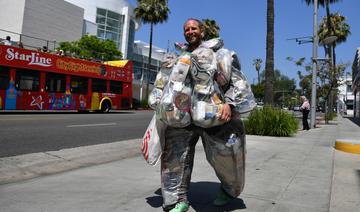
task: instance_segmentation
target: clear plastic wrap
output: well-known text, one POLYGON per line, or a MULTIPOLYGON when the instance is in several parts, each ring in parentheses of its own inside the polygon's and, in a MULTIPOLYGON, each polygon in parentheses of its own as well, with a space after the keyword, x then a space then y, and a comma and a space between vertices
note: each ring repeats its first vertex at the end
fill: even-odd
POLYGON ((156 112, 158 119, 159 119, 169 126, 176 127, 184 127, 188 126, 191 122, 190 109, 190 103, 192 90, 191 87, 191 81, 188 76, 188 72, 190 68, 191 62, 190 58, 190 54, 184 52, 179 56, 177 61, 173 67, 169 77, 168 82, 163 89, 161 98, 159 103, 156 108, 156 112))
POLYGON ((202 47, 210 48, 216 52, 216 57, 217 65, 218 69, 215 75, 215 79, 218 84, 223 91, 224 89, 225 102, 234 106, 232 118, 236 118, 240 117, 240 114, 248 112, 252 110, 256 105, 255 99, 252 92, 249 84, 247 81, 245 76, 241 70, 241 66, 238 58, 235 52, 231 51, 227 49, 223 48, 224 44, 220 38, 216 38, 209 40, 202 43, 202 47))
POLYGON ((219 113, 224 103, 224 99, 218 86, 214 78, 217 70, 216 55, 210 48, 200 47, 192 52, 192 61, 191 74, 193 81, 193 91, 191 100, 191 112, 193 123, 198 126, 205 128, 207 128, 223 124, 225 122, 219 119, 219 113))
POLYGON ((235 53, 232 51, 232 65, 230 85, 228 89, 226 90, 225 95, 225 101, 230 104, 234 105, 233 114, 233 118, 240 114, 250 112, 256 105, 255 99, 251 89, 250 85, 247 81, 246 77, 240 69, 241 68, 240 63, 235 53))
POLYGON ((218 83, 220 87, 225 87, 230 81, 231 76, 232 64, 233 59, 232 56, 232 52, 226 49, 222 48, 216 52, 217 68, 218 68, 216 73, 215 78, 216 82, 218 83))
POLYGON ((160 100, 162 96, 163 90, 166 84, 168 83, 170 74, 175 64, 177 57, 178 56, 174 53, 169 53, 165 54, 163 62, 162 62, 160 71, 157 74, 156 79, 154 83, 154 87, 149 96, 148 102, 149 106, 153 109, 156 109, 156 107, 160 102, 160 100))

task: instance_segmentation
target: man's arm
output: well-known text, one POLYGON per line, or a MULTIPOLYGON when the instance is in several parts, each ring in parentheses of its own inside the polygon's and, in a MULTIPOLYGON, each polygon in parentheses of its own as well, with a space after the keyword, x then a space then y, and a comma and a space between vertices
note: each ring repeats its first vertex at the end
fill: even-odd
POLYGON ((241 70, 241 66, 236 54, 232 52, 226 57, 231 57, 231 69, 229 82, 224 90, 225 98, 225 103, 229 105, 229 107, 233 109, 234 112, 245 113, 251 111, 256 105, 255 99, 251 89, 250 85, 247 81, 245 76, 241 70))

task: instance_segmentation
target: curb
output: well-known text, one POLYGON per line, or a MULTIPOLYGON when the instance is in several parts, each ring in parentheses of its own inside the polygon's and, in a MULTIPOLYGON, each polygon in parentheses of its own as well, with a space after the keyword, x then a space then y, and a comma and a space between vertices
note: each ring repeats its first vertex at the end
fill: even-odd
POLYGON ((111 162, 133 157, 140 156, 141 154, 140 148, 142 139, 130 139, 132 140, 117 141, 117 142, 78 147, 54 151, 34 153, 10 157, 0 158, 0 185, 22 181, 42 176, 50 175, 72 170, 111 162))
POLYGON ((356 140, 344 139, 336 139, 335 145, 335 149, 346 152, 356 154, 360 154, 360 141, 356 140))

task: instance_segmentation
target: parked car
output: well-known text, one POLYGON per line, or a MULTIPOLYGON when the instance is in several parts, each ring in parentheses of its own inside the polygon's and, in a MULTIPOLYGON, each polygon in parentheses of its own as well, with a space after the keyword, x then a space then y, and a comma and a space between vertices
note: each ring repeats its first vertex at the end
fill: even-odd
POLYGON ((300 106, 294 106, 293 110, 296 111, 300 111, 300 106))

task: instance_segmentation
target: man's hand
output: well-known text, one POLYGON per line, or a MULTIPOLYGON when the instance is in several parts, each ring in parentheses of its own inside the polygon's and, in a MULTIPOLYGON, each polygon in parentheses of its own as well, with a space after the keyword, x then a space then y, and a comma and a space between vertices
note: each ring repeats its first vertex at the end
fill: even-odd
POLYGON ((231 120, 231 114, 232 116, 231 110, 231 106, 228 104, 224 104, 221 109, 219 113, 219 119, 222 120, 226 121, 227 122, 231 120))

